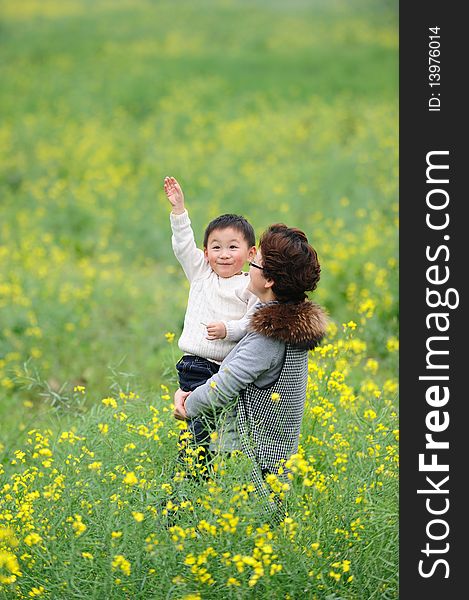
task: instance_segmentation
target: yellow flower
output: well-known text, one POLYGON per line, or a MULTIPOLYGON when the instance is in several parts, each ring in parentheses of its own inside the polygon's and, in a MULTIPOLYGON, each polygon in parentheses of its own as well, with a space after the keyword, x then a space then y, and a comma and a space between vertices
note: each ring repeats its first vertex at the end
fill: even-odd
POLYGON ((12 389, 14 386, 14 382, 8 377, 4 377, 1 381, 2 386, 8 389, 12 389))
POLYGON ((165 337, 168 343, 172 343, 174 341, 175 335, 175 334, 171 332, 167 332, 166 334, 165 332, 165 337))
POLYGON ((115 555, 111 565, 113 570, 115 570, 120 569, 125 575, 129 576, 131 572, 131 565, 129 561, 122 555, 115 555))
POLYGON ((392 395, 396 394, 398 389, 398 385, 397 381, 389 379, 384 382, 383 389, 383 391, 388 394, 392 394, 392 395))
MULTIPOLYGON (((18 547, 18 541, 15 536, 14 532, 11 528, 7 527, 0 527, 0 546, 2 543, 12 547, 18 547)), ((5 491, 6 486, 2 489, 5 491)), ((3 515, 0 515, 1 519, 3 515)))
POLYGON ((92 554, 88 552, 82 552, 82 557, 90 560, 94 560, 92 559, 94 558, 92 554))
POLYGON ((117 408, 117 403, 115 399, 111 397, 107 397, 107 398, 102 399, 102 403, 106 406, 109 406, 113 408, 117 408))
POLYGON ((78 385, 74 387, 73 391, 75 392, 79 392, 83 394, 85 393, 85 387, 80 385, 78 385))
POLYGON ((98 426, 99 431, 104 435, 108 433, 109 428, 108 424, 104 423, 99 423, 98 426))
POLYGON ((364 412, 364 418, 371 420, 373 420, 377 418, 377 415, 375 411, 371 409, 369 409, 364 412))
POLYGON ((28 594, 29 597, 36 597, 40 596, 45 592, 45 588, 42 586, 38 586, 40 587, 32 587, 28 594))
POLYGON ((274 403, 279 402, 280 398, 280 394, 275 392, 271 394, 271 399, 274 403))
POLYGON ((283 568, 281 564, 273 563, 271 566, 270 571, 270 575, 274 575, 282 570, 282 568, 283 568))
POLYGON ((399 351, 399 340, 395 337, 389 337, 386 344, 387 349, 390 353, 399 351))
POLYGON ((39 543, 42 541, 42 537, 38 534, 34 532, 29 534, 24 538, 24 542, 30 547, 39 543))
POLYGON ((364 368, 368 371, 374 374, 378 371, 379 363, 374 359, 369 358, 367 361, 364 368))
POLYGON ((114 539, 118 539, 119 538, 124 534, 120 531, 114 531, 111 533, 111 537, 114 539))
POLYGON ((144 514, 140 512, 132 511, 132 513, 131 513, 134 519, 138 522, 142 522, 144 519, 144 514))
POLYGON ((83 534, 87 527, 82 521, 82 517, 80 515, 76 514, 75 513, 74 517, 69 517, 67 518, 67 522, 71 522, 72 523, 72 527, 74 530, 77 537, 83 534))
POLYGON ((123 483, 130 486, 134 485, 138 483, 138 480, 134 472, 127 472, 123 480, 123 483))
POLYGON ((370 318, 373 316, 376 305, 376 303, 370 298, 368 298, 364 300, 359 304, 358 309, 359 314, 364 314, 366 318, 370 318))
POLYGON ((4 568, 12 575, 0 575, 0 584, 7 584, 15 582, 17 577, 22 575, 19 566, 16 556, 11 552, 7 550, 0 550, 0 572, 4 568))

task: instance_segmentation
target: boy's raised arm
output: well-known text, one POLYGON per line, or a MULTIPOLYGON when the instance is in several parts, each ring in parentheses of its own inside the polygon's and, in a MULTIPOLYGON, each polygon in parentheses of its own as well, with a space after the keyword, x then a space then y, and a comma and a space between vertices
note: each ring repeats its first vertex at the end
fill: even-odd
POLYGON ((172 213, 179 215, 184 213, 185 209, 184 200, 184 196, 181 188, 177 180, 173 177, 165 177, 164 182, 164 190, 167 197, 172 206, 172 213))
POLYGON ((209 268, 202 251, 196 245, 189 217, 185 208, 183 192, 177 180, 173 177, 166 177, 164 181, 164 191, 172 207, 170 217, 172 232, 172 245, 174 253, 181 265, 189 281, 191 281, 203 275, 209 268))

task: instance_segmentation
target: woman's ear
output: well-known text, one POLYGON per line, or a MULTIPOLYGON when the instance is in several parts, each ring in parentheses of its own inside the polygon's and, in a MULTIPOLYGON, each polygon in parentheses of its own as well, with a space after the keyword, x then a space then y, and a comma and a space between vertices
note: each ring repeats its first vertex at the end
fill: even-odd
POLYGON ((267 289, 271 288, 274 284, 275 283, 274 280, 270 279, 265 279, 264 287, 267 289))

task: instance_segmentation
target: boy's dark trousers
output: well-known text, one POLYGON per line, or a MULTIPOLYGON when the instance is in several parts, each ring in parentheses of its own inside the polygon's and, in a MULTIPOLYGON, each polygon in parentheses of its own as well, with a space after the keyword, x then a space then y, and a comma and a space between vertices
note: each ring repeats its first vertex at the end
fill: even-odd
MULTIPOLYGON (((183 391, 193 391, 198 387, 203 384, 213 375, 219 371, 219 365, 207 359, 201 357, 190 355, 185 355, 176 363, 176 368, 178 372, 179 386, 183 391)), ((206 464, 210 461, 210 453, 209 449, 210 437, 210 431, 206 425, 207 421, 196 418, 188 420, 188 427, 193 437, 194 447, 203 447, 204 451, 203 460, 199 461, 206 464)), ((184 456, 184 450, 180 450, 179 457, 181 463, 184 456)), ((180 436, 180 443, 184 443, 180 436)))

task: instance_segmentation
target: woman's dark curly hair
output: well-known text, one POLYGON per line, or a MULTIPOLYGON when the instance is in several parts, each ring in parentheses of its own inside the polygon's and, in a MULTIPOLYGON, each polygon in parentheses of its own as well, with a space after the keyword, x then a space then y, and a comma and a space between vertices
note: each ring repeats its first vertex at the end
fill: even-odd
POLYGON ((315 290, 320 277, 320 266, 316 252, 310 244, 304 232, 296 228, 290 228, 283 224, 279 223, 270 226, 261 236, 259 247, 261 251, 263 263, 263 273, 265 278, 273 280, 272 290, 278 302, 300 302, 307 298, 306 292, 315 290))

